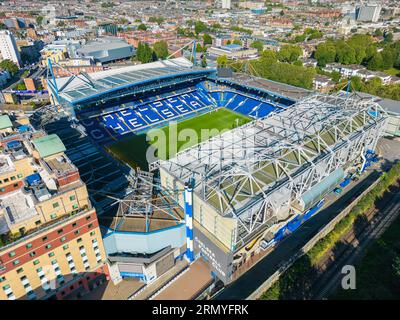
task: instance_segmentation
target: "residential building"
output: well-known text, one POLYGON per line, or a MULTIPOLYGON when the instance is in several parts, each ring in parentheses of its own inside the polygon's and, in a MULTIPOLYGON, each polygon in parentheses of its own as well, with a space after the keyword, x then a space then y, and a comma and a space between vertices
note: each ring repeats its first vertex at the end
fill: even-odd
POLYGON ((0 30, 0 52, 3 60, 7 60, 7 59, 12 61, 20 67, 21 65, 21 60, 17 45, 15 39, 13 35, 10 31, 6 30, 0 30))
POLYGON ((379 5, 362 5, 357 7, 356 8, 356 19, 357 21, 370 22, 377 22, 379 19, 382 7, 379 5))
POLYGON ((2 115, 0 119, 0 143, 2 151, 0 157, 0 300, 27 299, 62 299, 77 292, 81 294, 99 285, 106 278, 107 268, 104 264, 105 254, 96 213, 89 200, 86 186, 80 178, 79 172, 64 153, 65 147, 57 135, 47 135, 43 132, 34 130, 27 121, 12 121, 8 115, 2 115))

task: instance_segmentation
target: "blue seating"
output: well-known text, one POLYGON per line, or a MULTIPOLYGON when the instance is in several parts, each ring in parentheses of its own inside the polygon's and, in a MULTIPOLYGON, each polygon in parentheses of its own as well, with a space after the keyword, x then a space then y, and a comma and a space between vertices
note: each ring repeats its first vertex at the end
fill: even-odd
POLYGON ((266 116, 273 111, 277 109, 276 108, 270 104, 262 103, 259 107, 253 110, 249 115, 252 116, 259 118, 266 116))
POLYGON ((102 109, 105 114, 96 117, 84 120, 82 122, 90 136, 94 139, 100 142, 104 141, 115 140, 124 135, 146 131, 153 126, 165 126, 169 121, 195 115, 198 112, 207 108, 212 108, 225 107, 239 113, 256 118, 264 117, 275 110, 278 111, 285 110, 277 102, 272 103, 265 102, 265 99, 259 100, 255 96, 240 92, 234 89, 227 91, 220 91, 208 92, 206 86, 198 86, 194 87, 184 88, 168 92, 164 92, 151 97, 126 102, 118 106, 114 106, 102 109))
POLYGON ((171 119, 175 118, 179 116, 179 113, 169 105, 168 104, 165 100, 161 100, 150 103, 149 106, 150 106, 157 110, 157 111, 165 120, 167 119, 171 119))

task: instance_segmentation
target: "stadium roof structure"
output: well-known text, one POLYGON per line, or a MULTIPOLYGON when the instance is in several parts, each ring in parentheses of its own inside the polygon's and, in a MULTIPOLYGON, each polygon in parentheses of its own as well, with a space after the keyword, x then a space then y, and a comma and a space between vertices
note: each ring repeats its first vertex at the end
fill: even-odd
POLYGON ((365 100, 348 99, 337 96, 315 94, 304 99, 284 111, 271 113, 266 117, 259 119, 210 139, 191 148, 178 153, 175 158, 150 163, 150 170, 161 169, 184 184, 194 178, 194 195, 213 206, 216 212, 223 217, 236 218, 241 226, 238 236, 249 234, 265 223, 270 218, 281 220, 284 211, 294 210, 299 211, 294 204, 299 203, 306 192, 339 169, 347 167, 349 163, 360 158, 367 148, 374 149, 380 132, 382 132, 387 118, 385 111, 376 103, 369 99, 365 100))
MULTIPOLYGON (((196 67, 186 58, 178 58, 131 66, 91 73, 90 75, 66 77, 55 79, 56 86, 51 85, 49 86, 52 91, 57 91, 59 97, 72 104, 79 103, 94 98, 101 98, 102 95, 108 94, 121 89, 128 89, 131 87, 178 76, 194 74, 210 74, 216 70, 196 67)), ((53 80, 48 82, 52 84, 53 80)))

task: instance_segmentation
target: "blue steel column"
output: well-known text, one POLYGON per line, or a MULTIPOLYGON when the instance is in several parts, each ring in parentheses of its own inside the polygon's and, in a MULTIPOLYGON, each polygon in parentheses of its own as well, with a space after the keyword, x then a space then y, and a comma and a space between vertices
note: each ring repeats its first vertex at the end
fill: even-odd
POLYGON ((193 245, 193 198, 192 187, 185 183, 184 198, 185 219, 186 223, 186 240, 187 246, 186 253, 186 257, 191 264, 194 260, 193 245))

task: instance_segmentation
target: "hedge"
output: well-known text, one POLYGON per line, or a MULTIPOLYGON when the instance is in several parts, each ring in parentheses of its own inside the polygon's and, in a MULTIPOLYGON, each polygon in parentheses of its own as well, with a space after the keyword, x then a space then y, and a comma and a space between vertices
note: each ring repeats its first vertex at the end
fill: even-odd
POLYGON ((321 239, 310 249, 308 253, 304 255, 295 262, 268 290, 263 293, 260 299, 265 300, 277 300, 281 298, 281 292, 280 288, 284 285, 287 287, 290 282, 294 287, 297 281, 298 283, 301 278, 307 274, 309 270, 305 270, 304 264, 307 260, 311 267, 315 266, 322 257, 336 245, 343 236, 350 231, 357 218, 363 215, 374 207, 375 201, 379 199, 388 190, 390 186, 394 185, 400 176, 400 162, 396 162, 388 172, 382 174, 380 180, 374 188, 364 196, 360 200, 353 208, 348 215, 339 221, 335 226, 331 232, 321 239))

